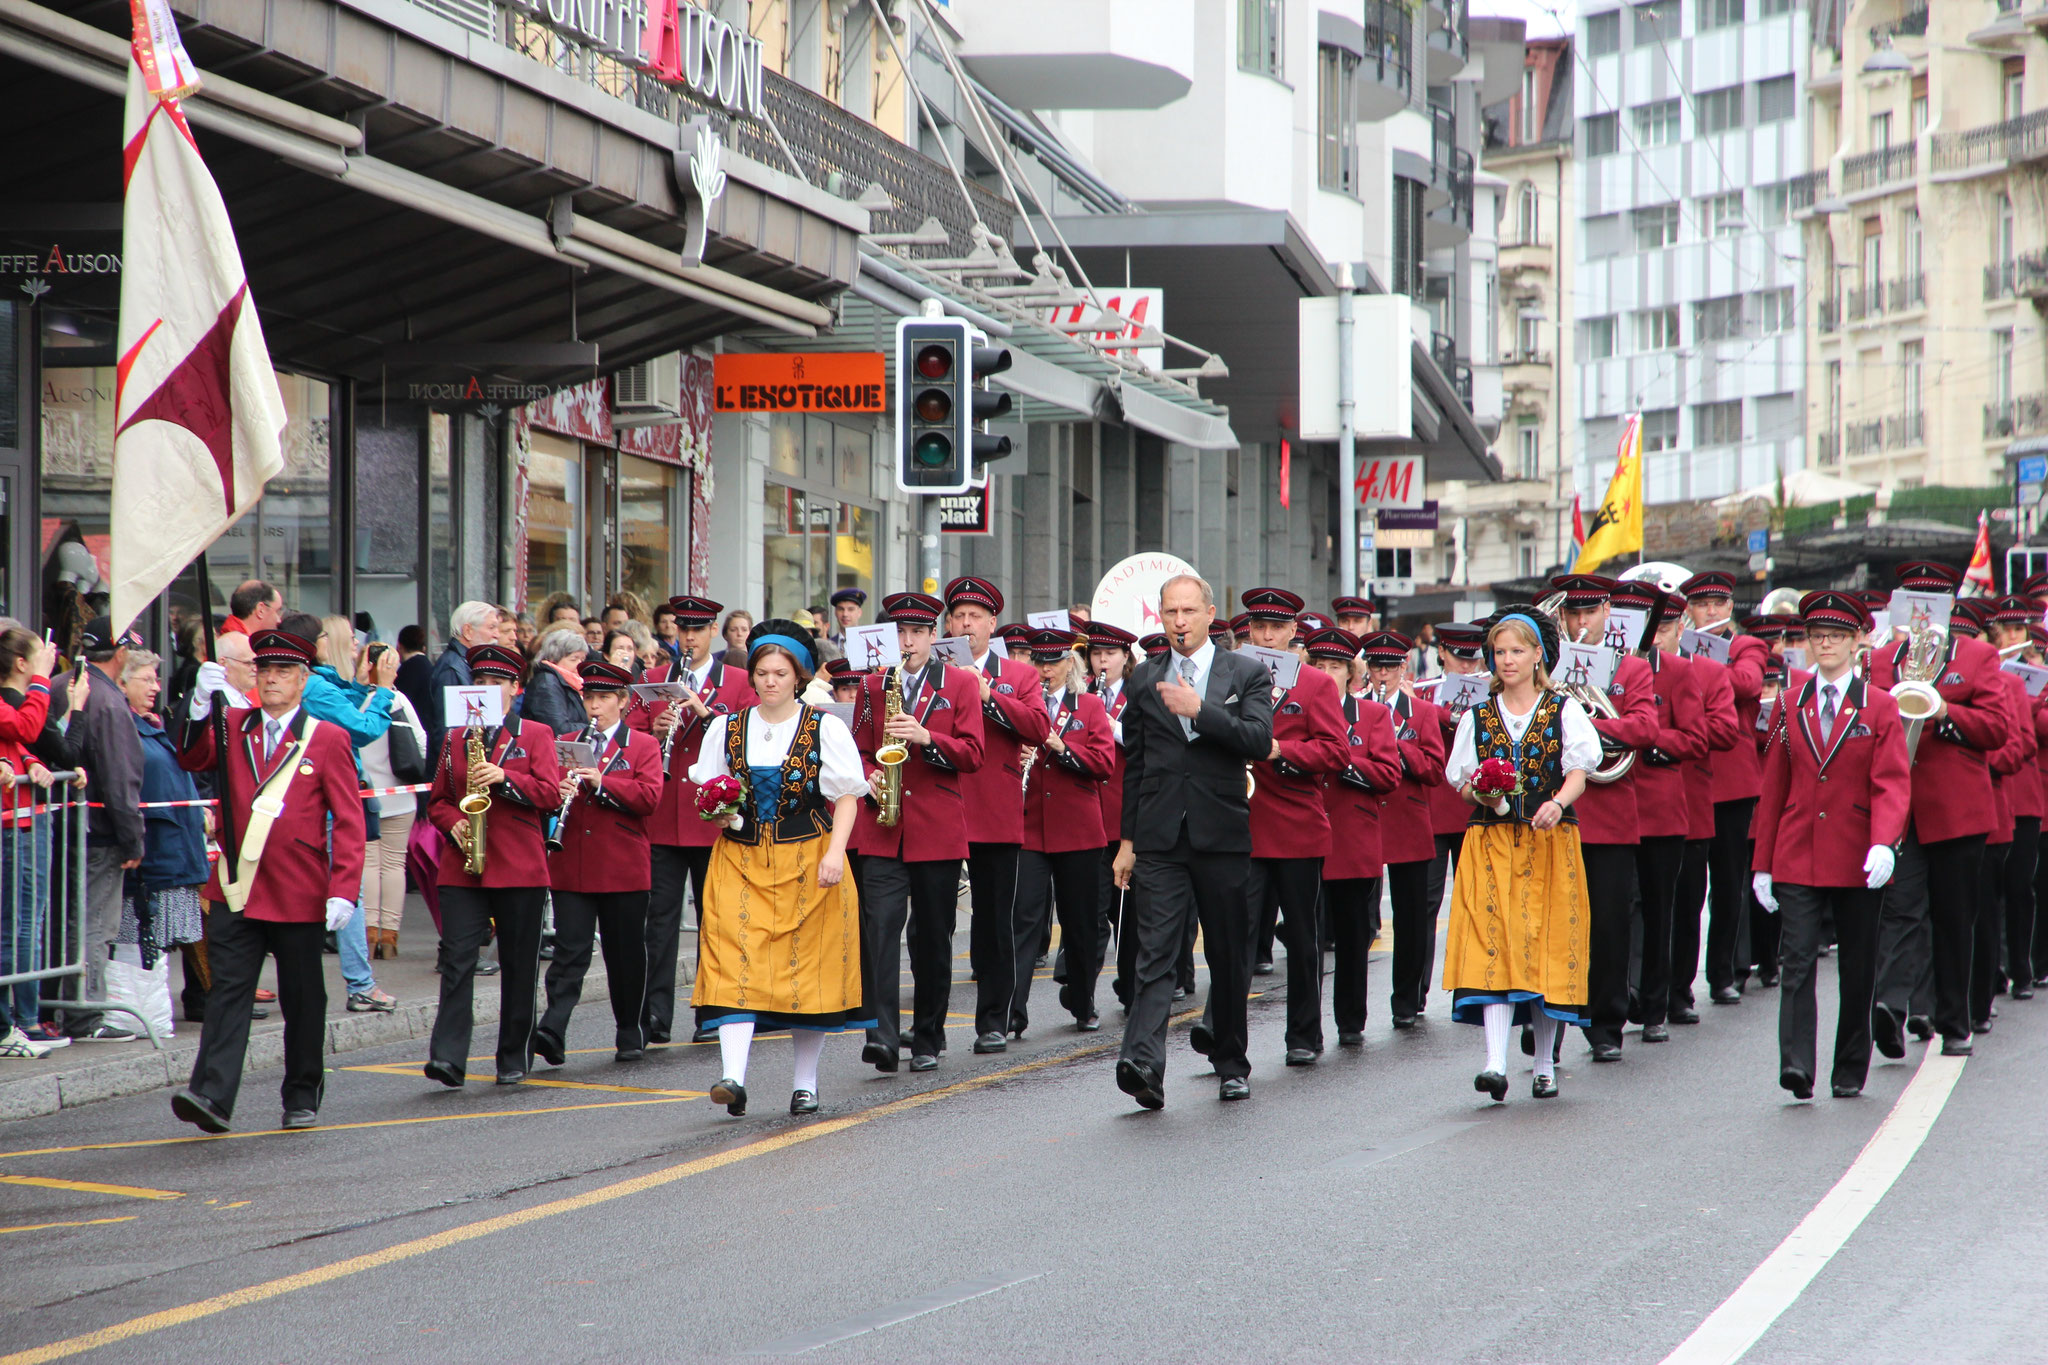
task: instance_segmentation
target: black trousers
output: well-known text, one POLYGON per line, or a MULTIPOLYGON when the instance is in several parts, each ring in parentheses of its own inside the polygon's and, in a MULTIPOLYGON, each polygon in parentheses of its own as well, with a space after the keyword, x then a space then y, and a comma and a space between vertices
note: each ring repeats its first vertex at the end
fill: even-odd
POLYGON ((1705 968, 1710 991, 1729 985, 1740 987, 1746 982, 1751 962, 1763 960, 1752 955, 1745 922, 1750 903, 1753 847, 1748 834, 1757 798, 1745 798, 1715 803, 1715 833, 1708 851, 1711 898, 1705 968))
POLYGON ((1038 947, 1045 940, 1056 906, 1061 949, 1066 965, 1066 981, 1058 992, 1059 1005, 1081 1022, 1095 1016, 1094 993, 1100 969, 1099 848, 1060 853, 1020 851, 1016 921, 1015 982, 1008 1024, 1012 1033, 1028 1028, 1028 1011, 1038 947))
POLYGON ((1324 917, 1334 942, 1334 958, 1331 991, 1334 1021, 1339 1034, 1363 1032, 1368 1010, 1367 972, 1381 883, 1379 878, 1327 880, 1322 885, 1324 917))
POLYGON ((1972 941, 1969 1015, 1973 1023, 1990 1019, 2001 968, 2001 942, 2004 931, 2004 876, 2012 844, 1987 844, 1980 866, 1980 891, 1972 941))
POLYGON ((2048 984, 2048 913, 2043 910, 2048 907, 2048 829, 2045 829, 2036 843, 2036 857, 2033 889, 2036 909, 2032 940, 2031 961, 2036 985, 2048 984))
MULTIPOLYGON (((1248 905, 1274 904, 1280 917, 1278 932, 1288 954, 1286 1048, 1305 1048, 1318 1053, 1323 1050, 1321 1023, 1321 925, 1320 914, 1322 858, 1252 858, 1247 883, 1248 905)), ((1213 1034, 1218 995, 1212 985, 1204 1017, 1213 1034)), ((1255 945, 1247 943, 1247 953, 1255 945)))
MULTIPOLYGON (((1390 1010, 1398 1018, 1414 1016, 1423 1011, 1433 970, 1439 900, 1430 900, 1429 887, 1436 858, 1428 860, 1390 864, 1386 868, 1393 914, 1390 985, 1390 1010)), ((1440 874, 1436 879, 1440 898, 1442 882, 1440 874)))
POLYGON ((1672 970, 1673 914, 1687 843, 1682 835, 1644 837, 1634 850, 1641 921, 1641 969, 1638 990, 1639 1015, 1644 1026, 1666 1024, 1672 995, 1672 970))
POLYGON ((555 920, 555 950, 545 975, 546 1007, 535 1032, 560 1047, 566 1039, 571 1014, 578 1003, 593 954, 593 939, 600 935, 615 1026, 615 1047, 623 1049, 644 1047, 642 1015, 646 985, 645 929, 650 892, 584 893, 556 889, 552 892, 555 920))
POLYGON ((901 971, 906 922, 911 926, 909 948, 913 986, 913 1009, 910 1048, 914 1055, 939 1056, 945 1049, 945 1028, 952 981, 952 945, 960 863, 953 859, 912 862, 877 856, 857 856, 850 860, 860 898, 863 994, 878 1024, 866 1037, 894 1051, 901 1045, 901 971))
POLYGON ((1688 839, 1685 843, 1673 904, 1670 981, 1668 991, 1668 1010, 1693 1008, 1695 1004, 1694 984, 1700 970, 1702 917, 1705 902, 1710 839, 1688 839))
POLYGON ((651 846, 651 883, 645 918, 645 998, 641 1023, 647 1043, 668 1042, 676 1012, 676 988, 683 901, 686 885, 693 887, 700 926, 702 922, 704 892, 711 847, 651 846))
POLYGON ((325 982, 322 960, 325 929, 322 923, 287 923, 254 919, 229 911, 223 903, 207 902, 205 934, 211 985, 205 996, 205 1017, 189 1088, 231 1117, 241 1082, 251 1024, 251 1011, 264 957, 275 957, 278 1005, 284 1024, 285 1075, 280 1090, 284 1110, 318 1110, 324 1090, 325 982))
POLYGON ((2038 910, 2035 890, 2039 849, 2039 817, 2016 817, 2014 838, 2005 863, 2002 894, 2005 924, 2005 971, 2011 982, 2024 985, 2033 981, 2038 959, 2032 955, 2038 910))
MULTIPOLYGON (((1441 906, 1446 880, 1454 877, 1457 859, 1461 850, 1464 836, 1462 832, 1456 834, 1439 834, 1434 837, 1438 856, 1429 864, 1429 878, 1426 892, 1430 906, 1441 906)), ((1378 910, 1375 905, 1374 912, 1376 929, 1378 910)))
POLYGON ((1970 1037, 1969 990, 1980 875, 1986 841, 1983 834, 1922 845, 1910 825, 1892 882, 1886 890, 1880 917, 1876 1002, 1903 1015, 1931 1013, 1934 1028, 1946 1039, 1970 1037))
POLYGON ((1781 980, 1779 1032, 1781 1068, 1798 1069, 1810 1079, 1816 1077, 1817 1051, 1816 963, 1832 922, 1839 946, 1837 960, 1839 1003, 1831 1084, 1861 1087, 1866 1080, 1872 1045, 1871 1014, 1875 994, 1880 908, 1885 892, 1861 888, 1815 888, 1779 882, 1773 888, 1779 903, 1781 980))
MULTIPOLYGON (((1134 998, 1138 941, 1131 918, 1131 893, 1116 891, 1113 876, 1113 862, 1120 845, 1112 844, 1105 850, 1102 879, 1113 899, 1104 902, 1114 908, 1116 931, 1116 975, 1112 983, 1113 992, 1127 1012, 1134 998)), ((1196 987, 1194 949, 1198 926, 1191 923, 1185 936, 1176 962, 1175 987, 1185 995, 1192 994, 1196 987)), ((1105 965, 1107 962, 1107 932, 1111 923, 1106 917, 1104 927, 1105 965)))
POLYGON ((1583 844, 1582 849, 1590 914, 1588 990, 1591 1024, 1583 1031, 1589 1043, 1620 1046, 1628 1012, 1628 980, 1633 902, 1638 882, 1634 845, 1583 844))
POLYGON ((972 916, 970 928, 970 962, 977 986, 976 1035, 1006 1033, 1014 994, 1017 950, 1016 909, 1020 845, 970 842, 968 862, 972 916))
POLYGON ((1165 1040, 1178 960, 1199 921, 1210 975, 1211 1060, 1219 1079, 1249 1076, 1247 996, 1250 982, 1248 885, 1251 860, 1247 853, 1200 853, 1190 845, 1184 822, 1175 846, 1168 851, 1137 854, 1131 895, 1126 898, 1126 931, 1138 939, 1133 1000, 1121 1048, 1121 1059, 1147 1064, 1163 1083, 1165 1072, 1165 1040))
POLYGON ((498 1073, 531 1070, 531 1037, 536 1021, 535 999, 540 945, 547 892, 541 888, 470 888, 449 886, 441 888, 440 1003, 430 1042, 430 1056, 466 1074, 473 1024, 473 985, 479 952, 495 930, 498 941, 500 1012, 495 1060, 498 1073))

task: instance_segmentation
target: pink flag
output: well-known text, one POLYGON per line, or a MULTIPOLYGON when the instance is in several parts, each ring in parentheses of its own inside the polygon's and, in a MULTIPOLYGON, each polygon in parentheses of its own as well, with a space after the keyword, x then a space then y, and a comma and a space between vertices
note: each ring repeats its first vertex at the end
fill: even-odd
POLYGON ((1990 596, 1993 591, 1992 547, 1989 533, 1987 513, 1980 510, 1977 537, 1965 576, 1963 596, 1990 596))
POLYGON ((223 201, 180 109, 179 97, 199 84, 164 0, 130 0, 134 25, 124 127, 124 231, 111 524, 112 618, 124 629, 201 553, 260 498, 266 480, 282 470, 280 435, 287 417, 223 201))

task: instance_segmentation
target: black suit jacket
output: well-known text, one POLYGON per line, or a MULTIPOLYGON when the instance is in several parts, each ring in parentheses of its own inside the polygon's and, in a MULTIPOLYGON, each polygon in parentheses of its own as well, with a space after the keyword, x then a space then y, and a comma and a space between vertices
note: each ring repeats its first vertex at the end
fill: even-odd
POLYGON ((1185 736, 1179 719, 1166 708, 1157 687, 1179 663, 1175 653, 1140 665, 1127 687, 1130 702, 1122 717, 1125 764, 1121 837, 1132 840, 1136 852, 1165 852, 1176 846, 1184 819, 1192 847, 1204 852, 1250 854, 1251 842, 1245 763, 1267 758, 1272 742, 1272 685, 1267 669, 1249 657, 1218 649, 1214 657, 1191 743, 1185 736))

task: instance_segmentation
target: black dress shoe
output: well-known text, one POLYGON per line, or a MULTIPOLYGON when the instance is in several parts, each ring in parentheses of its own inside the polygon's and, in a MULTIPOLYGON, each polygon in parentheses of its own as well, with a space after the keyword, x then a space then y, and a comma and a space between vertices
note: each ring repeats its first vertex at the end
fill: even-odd
POLYGON ((1536 1075, 1533 1080, 1532 1087, 1532 1094, 1534 1098, 1555 1098, 1559 1092, 1558 1084, 1554 1076, 1536 1075))
POLYGON ((621 1063, 637 1062, 643 1060, 645 1055, 644 1049, 637 1047, 623 1047, 617 1049, 615 1055, 615 1061, 621 1063))
POLYGON ((1338 1042, 1341 1047, 1362 1047, 1364 1040, 1364 1034, 1359 1031, 1340 1031, 1338 1035, 1338 1042))
POLYGON ((284 1112, 281 1124, 282 1130, 300 1130, 311 1129, 317 1125, 317 1112, 313 1110, 297 1109, 284 1112))
POLYGON ((515 1085, 523 1082, 526 1078, 526 1071, 513 1069, 511 1070, 502 1070, 496 1073, 495 1083, 499 1085, 515 1085))
POLYGON ((909 1071, 914 1072, 926 1072, 935 1070, 938 1064, 937 1056, 930 1054, 917 1054, 913 1053, 909 1063, 909 1071))
POLYGON ((1410 1014, 1395 1014, 1392 1019, 1392 1026, 1398 1030, 1409 1030, 1417 1027, 1417 1016, 1410 1014))
POLYGON ((566 1056, 561 1043, 536 1030, 531 1036, 531 1046, 534 1054, 551 1065, 559 1067, 565 1064, 566 1056))
POLYGON ((1084 1019, 1077 1017, 1076 1026, 1079 1032, 1093 1032, 1101 1030, 1099 1015, 1090 1015, 1084 1019))
POLYGON ((1248 1080, 1243 1078, 1229 1078, 1221 1081, 1219 1088, 1219 1101, 1235 1101, 1247 1099, 1250 1093, 1248 1080))
POLYGON ((701 1026, 694 1029, 691 1039, 692 1043, 706 1043, 718 1041, 718 1029, 713 1026, 701 1026))
POLYGON ((1258 976, 1271 975, 1275 970, 1274 963, 1270 960, 1263 960, 1254 963, 1253 974, 1258 976))
POLYGON ((474 969, 474 975, 482 977, 496 976, 502 971, 501 963, 494 961, 480 961, 474 969))
POLYGON ((819 1102, 815 1092, 807 1089, 795 1089, 791 1096, 789 1112, 793 1115, 808 1115, 817 1113, 819 1109, 819 1102))
POLYGON ((1906 1021, 1907 1032, 1917 1041, 1926 1042, 1931 1040, 1934 1035, 1934 1030, 1930 1017, 1923 1015, 1909 1015, 1906 1021))
POLYGON ((1899 1059, 1904 1057, 1904 1041, 1900 1017, 1892 1010, 1883 1004, 1876 1004, 1872 1012, 1872 1025, 1873 1041, 1880 1054, 1889 1059, 1899 1059))
POLYGON ((1212 1031, 1205 1023, 1197 1022, 1190 1029, 1189 1039, 1191 1048, 1200 1055, 1209 1056, 1215 1043, 1212 1031))
POLYGON ((1973 1054, 1973 1044, 1970 1037, 1948 1037, 1944 1036, 1940 1055, 1969 1057, 1973 1054))
POLYGON ((2015 983, 2010 991, 2010 997, 2015 1000, 2025 1000, 2033 998, 2036 990, 2030 985, 2023 983, 2015 983))
POLYGON ((1005 1035, 998 1032, 989 1032, 979 1036, 973 1045, 972 1051, 979 1055, 1002 1053, 1007 1051, 1008 1044, 1005 1035))
POLYGON ((230 1131, 229 1116, 211 1101, 187 1088, 182 1088, 173 1094, 171 1105, 174 1116, 210 1134, 221 1134, 230 1131))
POLYGON ((1592 1044, 1592 1058, 1597 1063, 1606 1063, 1617 1062, 1622 1059, 1622 1048, 1618 1043, 1608 1042, 1592 1044))
POLYGON ((1315 1065, 1318 1058, 1318 1053, 1312 1049, 1297 1047, 1286 1050, 1285 1064, 1290 1067, 1315 1065))
POLYGON ((270 1015, 269 1010, 260 1006, 254 1006, 251 1010, 250 1016, 252 1020, 266 1020, 270 1015))
POLYGON ((1989 1018, 1972 1021, 1972 1034, 1987 1034, 1992 1031, 1993 1021, 1989 1018))
MULTIPOLYGON (((1176 1002, 1181 1001, 1187 998, 1188 993, 1186 988, 1176 987, 1171 998, 1176 1002)), ((1125 1005, 1126 1011, 1130 1007, 1127 999, 1125 1005)))
POLYGON ((899 1066, 899 1054, 897 1049, 878 1042, 869 1042, 864 1045, 861 1057, 863 1063, 872 1064, 880 1071, 886 1073, 895 1073, 899 1066))
POLYGON ((1831 1091, 1833 1098, 1852 1098, 1860 1096, 1863 1086, 1840 1082, 1832 1084, 1831 1091))
POLYGON ((1662 1024, 1650 1024, 1643 1027, 1642 1038, 1645 1043, 1662 1043, 1668 1041, 1670 1036, 1667 1026, 1662 1024))
POLYGON ((1042 954, 1037 955, 1034 961, 1034 969, 1038 970, 1042 970, 1046 968, 1048 964, 1048 954, 1042 954))
POLYGON ((1696 1025, 1699 1021, 1699 1014, 1693 1007, 1671 1007, 1668 1016, 1668 1023, 1676 1025, 1696 1025))
POLYGON ((1759 985, 1764 988, 1775 988, 1779 985, 1780 977, 1778 972, 1759 972, 1758 977, 1759 985))
POLYGON ((1812 1098, 1813 1086, 1811 1078, 1804 1072, 1794 1067, 1786 1067, 1781 1070, 1780 1087, 1790 1092, 1796 1100, 1808 1100, 1812 1098))
POLYGON ((709 1097, 714 1102, 725 1106, 729 1115, 734 1117, 745 1116, 747 1105, 747 1093, 743 1084, 731 1078, 721 1078, 710 1090, 709 1097))
POLYGON ((645 1032, 645 1039, 648 1046, 667 1045, 671 1042, 670 1034, 665 1031, 658 1031, 648 1028, 645 1032))
POLYGON ((461 1088, 465 1082, 464 1072, 451 1063, 437 1060, 430 1060, 423 1068, 425 1076, 450 1088, 461 1088))
POLYGON ((1742 1001, 1742 992, 1731 984, 1714 989, 1711 994, 1712 1003, 1719 1005, 1736 1004, 1742 1001))
POLYGON ((1508 1084, 1507 1077, 1502 1073, 1489 1070, 1482 1072, 1475 1076, 1474 1085, 1476 1091, 1489 1095, 1495 1103, 1501 1103, 1505 1101, 1508 1084))
POLYGON ((1120 1090, 1134 1098, 1141 1107, 1152 1110, 1162 1109, 1164 1105, 1163 1089, 1159 1078, 1150 1066, 1131 1060, 1120 1060, 1116 1069, 1116 1081, 1120 1090))

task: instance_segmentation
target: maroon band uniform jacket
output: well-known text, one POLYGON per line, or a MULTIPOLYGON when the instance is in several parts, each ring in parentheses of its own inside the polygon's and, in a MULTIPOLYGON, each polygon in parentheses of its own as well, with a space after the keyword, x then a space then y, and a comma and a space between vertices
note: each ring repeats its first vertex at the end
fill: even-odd
MULTIPOLYGON (((481 880, 467 872, 461 850, 451 839, 442 852, 437 881, 441 887, 531 888, 551 885, 544 841, 545 819, 557 809, 562 776, 555 751, 556 733, 542 722, 518 721, 485 731, 486 758, 505 770, 505 780, 488 790, 493 802, 486 818, 485 870, 481 880)), ((465 817, 457 805, 467 791, 467 732, 458 726, 450 731, 428 800, 427 816, 434 826, 447 835, 465 817)))
MULTIPOLYGON (((555 889, 592 894, 633 892, 651 889, 651 868, 646 823, 663 798, 664 786, 658 741, 622 721, 598 765, 604 780, 597 786, 581 785, 565 807, 559 832, 561 847, 549 856, 550 884, 555 889)), ((583 736, 594 741, 594 729, 583 736)))

